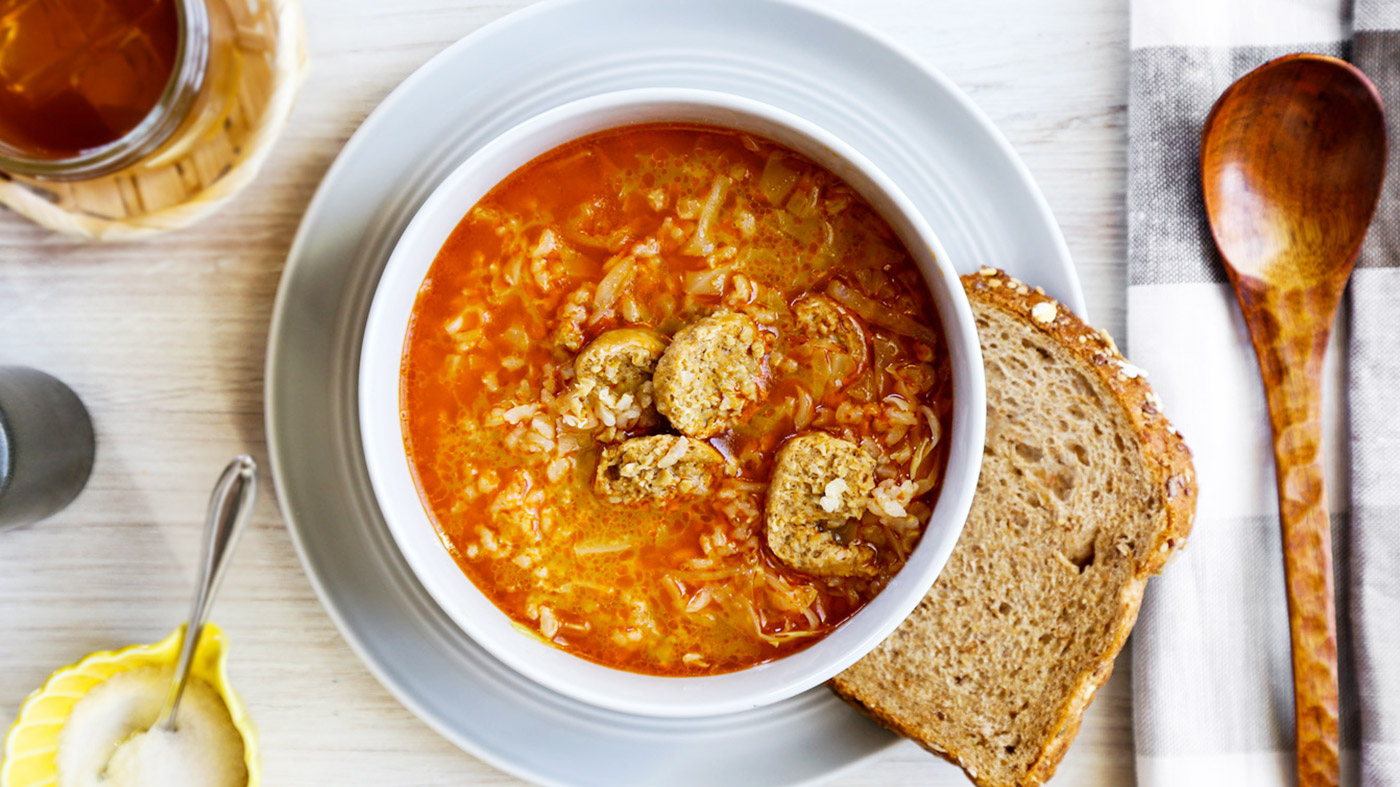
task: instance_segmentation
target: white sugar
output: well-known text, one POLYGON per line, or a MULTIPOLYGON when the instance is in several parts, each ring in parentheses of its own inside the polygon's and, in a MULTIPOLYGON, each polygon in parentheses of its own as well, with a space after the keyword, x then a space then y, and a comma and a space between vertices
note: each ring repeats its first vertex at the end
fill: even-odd
POLYGON ((244 787, 247 783, 243 743, 220 696, 207 683, 191 677, 182 699, 177 718, 177 731, 149 730, 159 711, 170 683, 170 669, 144 667, 122 672, 94 687, 76 703, 60 734, 57 761, 59 787, 244 787))

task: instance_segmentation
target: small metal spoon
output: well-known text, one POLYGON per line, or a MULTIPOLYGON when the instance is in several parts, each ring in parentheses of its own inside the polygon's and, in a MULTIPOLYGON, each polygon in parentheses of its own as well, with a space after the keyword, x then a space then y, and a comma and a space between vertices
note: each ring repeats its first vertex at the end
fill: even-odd
POLYGON ((1345 61, 1319 55, 1299 54, 1276 59, 1247 74, 1224 92, 1208 116, 1202 133, 1201 170, 1207 215, 1252 339, 1264 383, 1273 434, 1295 686, 1296 762, 1299 787, 1336 786, 1339 779, 1337 649, 1328 507, 1324 488, 1321 392, 1323 360, 1340 300, 1378 201, 1386 158, 1386 133, 1380 95, 1363 74, 1345 61))
POLYGON ((236 543, 252 513, 257 493, 257 465, 248 455, 240 455, 233 460, 221 474, 211 496, 208 512, 203 555, 200 568, 200 575, 189 618, 182 635, 180 651, 172 682, 163 706, 152 728, 173 731, 176 727, 176 712, 189 676, 191 666, 213 598, 224 575, 236 543))

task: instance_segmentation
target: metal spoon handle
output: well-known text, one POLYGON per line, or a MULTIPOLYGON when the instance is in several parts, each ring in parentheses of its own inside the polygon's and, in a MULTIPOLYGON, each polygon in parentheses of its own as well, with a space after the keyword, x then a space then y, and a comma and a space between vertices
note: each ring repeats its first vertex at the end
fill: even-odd
POLYGON ((257 493, 257 465, 248 455, 240 455, 229 464, 218 479, 210 499, 199 579, 191 611, 182 635, 180 651, 171 686, 161 711, 153 727, 171 730, 175 729, 175 716, 213 598, 229 564, 229 559, 244 528, 252 513, 257 493))
POLYGON ((1322 445, 1322 367, 1328 338, 1345 279, 1333 286, 1291 289, 1256 286, 1242 276, 1235 284, 1260 365, 1273 432, 1295 689, 1296 757, 1299 787, 1335 787, 1339 782, 1339 708, 1337 643, 1329 514, 1325 491, 1322 445))

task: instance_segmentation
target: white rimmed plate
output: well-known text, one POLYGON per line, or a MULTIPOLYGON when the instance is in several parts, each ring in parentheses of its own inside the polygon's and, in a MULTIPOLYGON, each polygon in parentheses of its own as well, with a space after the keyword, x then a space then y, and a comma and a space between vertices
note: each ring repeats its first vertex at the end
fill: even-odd
POLYGON ((389 690, 440 733, 487 762, 526 778, 550 784, 799 784, 830 776, 888 748, 896 740, 819 689, 766 708, 703 720, 660 720, 599 710, 545 690, 492 659, 456 628, 416 582, 385 528, 368 483, 360 450, 355 389, 360 338, 375 283, 394 243, 422 200, 457 164, 500 132, 545 109, 588 95, 628 88, 670 86, 717 90, 765 101, 818 123, 857 148, 889 174, 922 211, 962 270, 996 264, 1043 285, 1073 308, 1083 309, 1082 296, 1060 233, 1024 167, 984 117, 946 79, 884 40, 823 11, 788 2, 737 0, 673 3, 650 0, 567 0, 536 5, 480 30, 429 62, 388 97, 345 147, 308 210, 284 273, 270 336, 267 375, 267 430, 284 514, 311 581, 347 639, 389 690))

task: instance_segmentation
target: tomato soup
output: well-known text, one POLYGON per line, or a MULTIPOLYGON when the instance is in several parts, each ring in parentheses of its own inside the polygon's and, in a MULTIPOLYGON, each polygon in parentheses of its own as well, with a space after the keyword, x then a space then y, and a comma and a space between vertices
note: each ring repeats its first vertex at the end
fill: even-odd
POLYGON ((918 543, 942 482, 952 407, 950 364, 937 313, 916 261, 881 216, 840 178, 802 155, 761 137, 703 125, 645 124, 606 131, 554 149, 512 173, 468 212, 440 250, 417 297, 402 361, 401 400, 404 438, 419 492, 444 544, 477 587, 521 627, 566 652, 610 667, 653 675, 696 676, 734 671, 790 654, 824 637, 878 594, 918 543))

